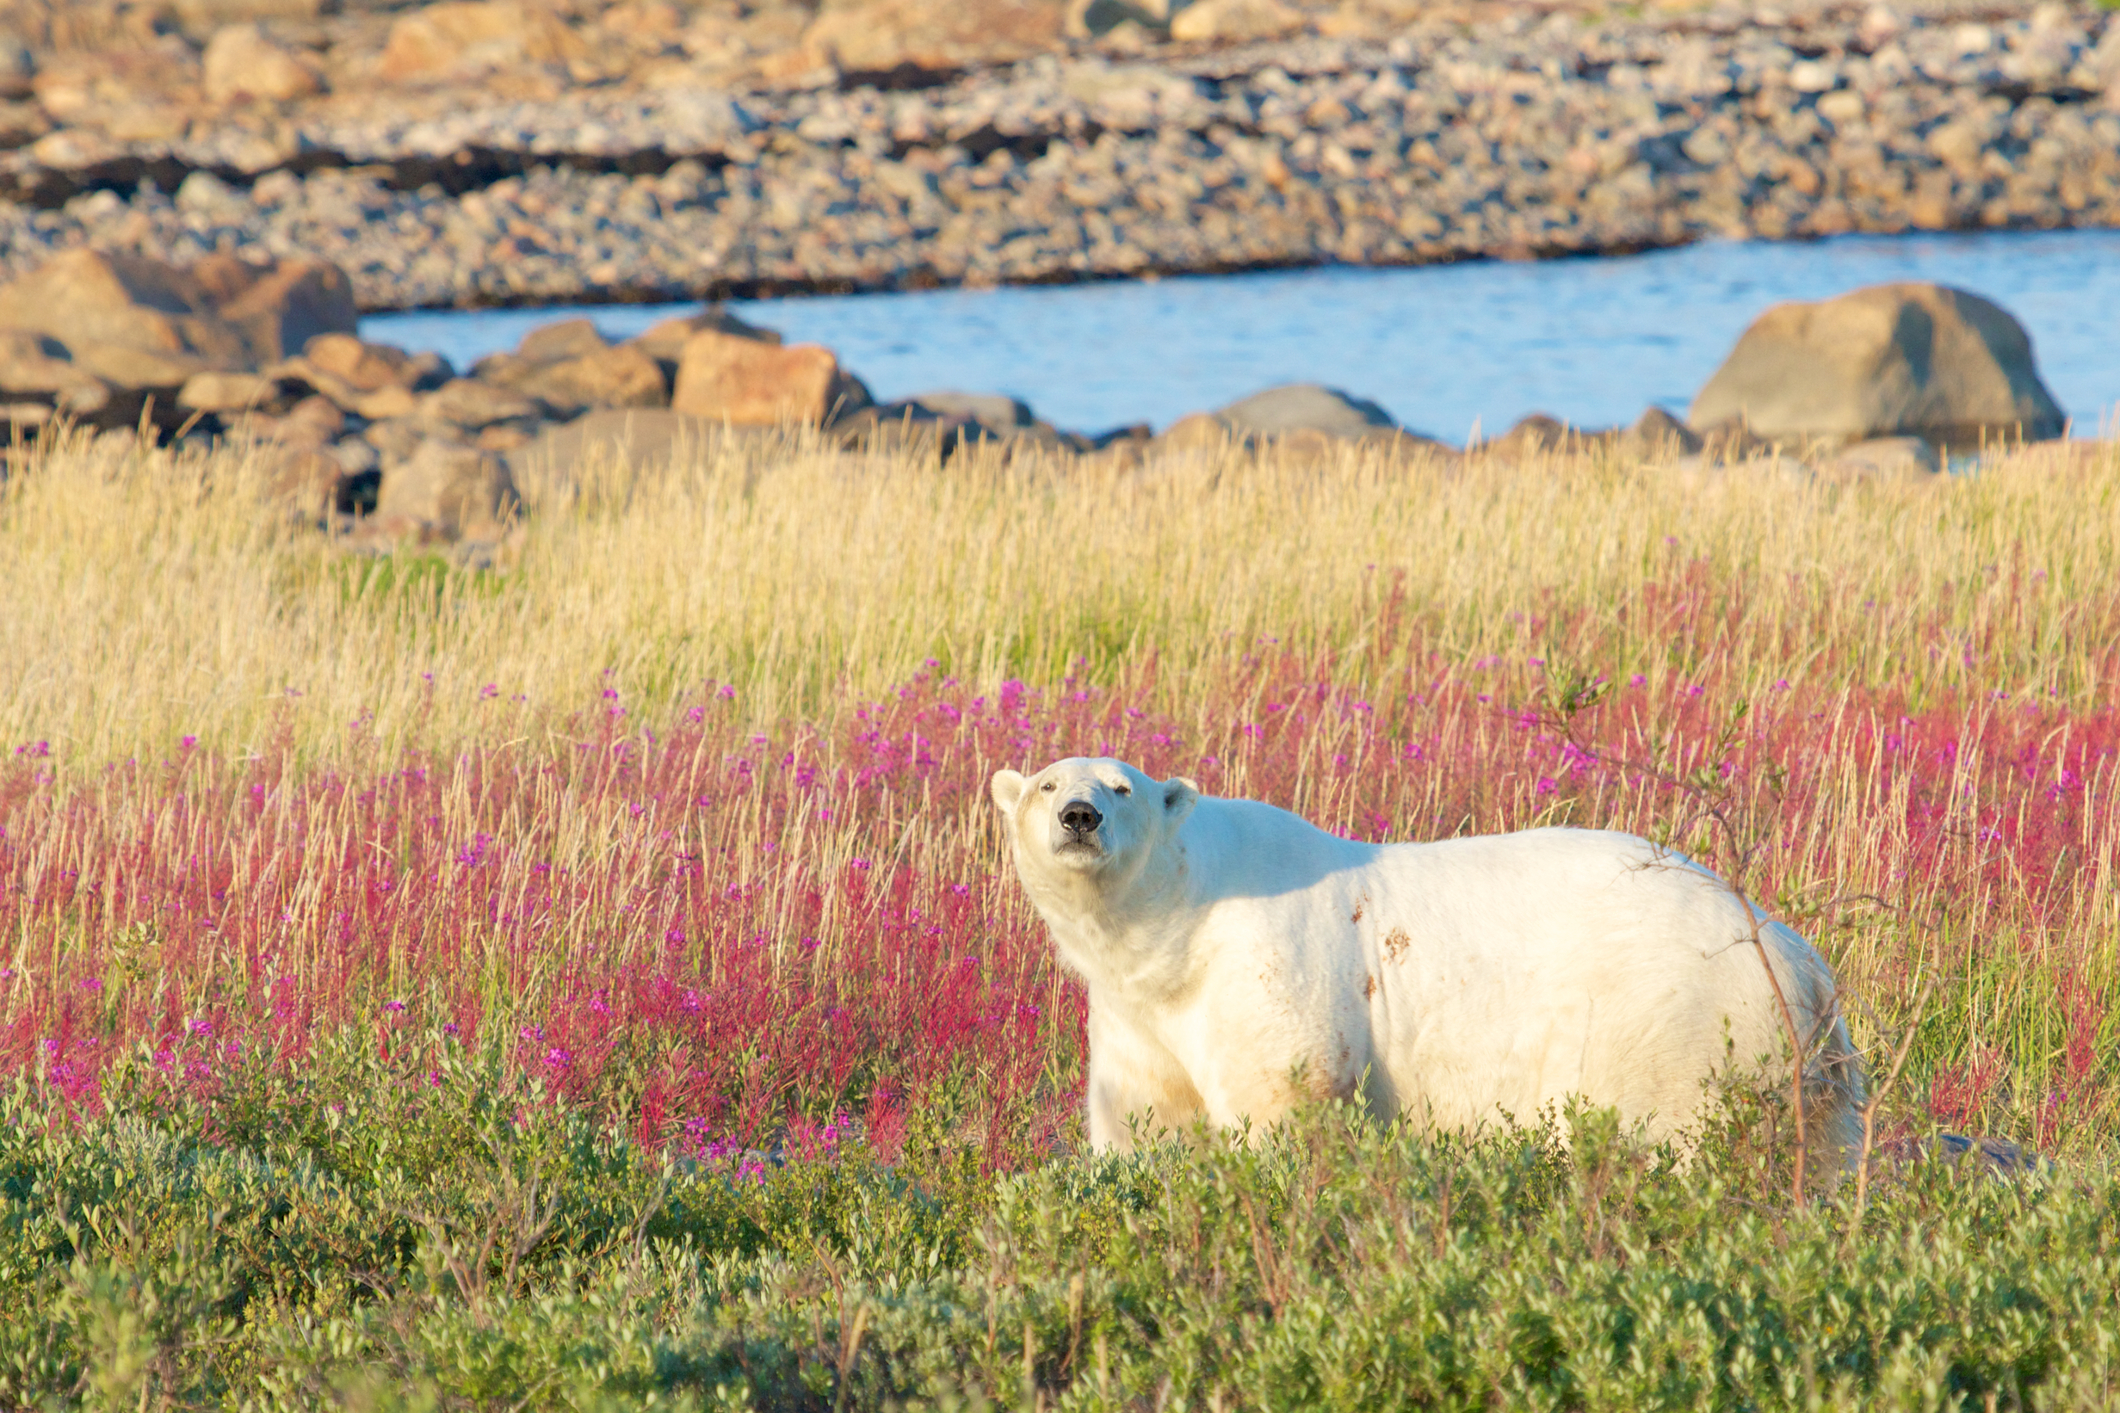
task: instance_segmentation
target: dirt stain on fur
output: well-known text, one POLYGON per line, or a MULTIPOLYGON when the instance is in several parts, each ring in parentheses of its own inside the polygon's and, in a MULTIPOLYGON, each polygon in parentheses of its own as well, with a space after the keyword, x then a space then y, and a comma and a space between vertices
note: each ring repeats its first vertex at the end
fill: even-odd
POLYGON ((1373 999, 1377 989, 1377 984, 1374 974, 1366 975, 1364 990, 1365 999, 1373 999))
POLYGON ((1358 899, 1350 920, 1352 923, 1359 924, 1364 916, 1366 905, 1366 897, 1358 899))
POLYGON ((1348 1065, 1350 1051, 1344 1043, 1340 1047, 1339 1064, 1333 1065, 1323 1064, 1314 1059, 1305 1059, 1292 1070, 1290 1096, 1296 1103, 1306 1099, 1328 1102, 1353 1097, 1356 1087, 1348 1065))
POLYGON ((1402 962, 1410 943, 1410 937, 1404 928, 1393 928, 1382 940, 1382 949, 1387 958, 1394 962, 1402 962))

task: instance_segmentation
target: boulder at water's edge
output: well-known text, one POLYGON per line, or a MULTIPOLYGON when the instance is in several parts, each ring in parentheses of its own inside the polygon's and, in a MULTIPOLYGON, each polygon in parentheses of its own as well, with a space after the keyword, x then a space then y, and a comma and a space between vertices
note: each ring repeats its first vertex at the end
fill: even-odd
POLYGON ((1761 436, 1852 442, 1887 436, 1916 435, 1943 446, 1964 446, 2001 438, 2047 439, 2063 435, 2064 416, 2037 374, 2028 333, 2008 311, 1971 293, 1931 284, 1903 283, 1868 287, 1825 301, 1784 303, 1768 310, 1745 331, 1734 350, 1696 396, 1688 420, 1699 430, 1739 421, 1761 436))

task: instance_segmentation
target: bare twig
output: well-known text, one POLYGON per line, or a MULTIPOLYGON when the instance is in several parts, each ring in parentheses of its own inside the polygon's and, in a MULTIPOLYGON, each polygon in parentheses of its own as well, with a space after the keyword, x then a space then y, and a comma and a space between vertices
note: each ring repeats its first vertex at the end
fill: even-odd
POLYGON ((1723 884, 1745 909, 1745 915, 1751 924, 1751 949, 1760 956, 1760 970, 1766 971, 1766 984, 1774 989, 1774 1006, 1781 1014, 1781 1026, 1789 1038, 1789 1109, 1796 1120, 1796 1166, 1789 1177, 1789 1199, 1800 1213, 1804 1207, 1804 1169, 1810 1166, 1810 1132, 1804 1112, 1804 1062, 1811 1048, 1796 1026, 1796 1016, 1781 988, 1781 978, 1774 974, 1774 962, 1766 954, 1766 938, 1760 937, 1760 925, 1767 920, 1734 878, 1723 884))
MULTIPOLYGON (((1823 1034, 1837 1005, 1826 1012, 1808 1038, 1802 1033, 1761 936, 1766 918, 1747 893, 1744 881, 1762 846, 1754 831, 1744 830, 1728 808, 1729 788, 1704 765, 1683 777, 1655 761, 1615 756, 1579 736, 1575 725, 1580 716, 1605 698, 1609 686, 1602 679, 1591 681, 1579 673, 1565 673, 1549 698, 1552 709, 1542 714, 1542 723, 1558 731, 1569 745, 1587 759, 1602 761, 1686 793, 1698 807, 1682 821, 1682 834, 1704 819, 1713 822, 1732 854, 1721 883, 1743 907, 1748 921, 1749 939, 1765 973, 1791 1050, 1790 1090, 1795 1131, 1791 1201, 1800 1210, 1805 1206, 1809 1142, 1805 1089, 1807 1060, 1811 1046, 1823 1034)), ((1741 705, 1709 754, 1720 757, 1734 742, 1747 706, 1741 705)))
POLYGON ((1875 1123, 1878 1112, 1902 1073, 1934 987, 1934 978, 1924 982, 1916 998, 1913 1014, 1901 1036, 1886 1076, 1869 1097, 1862 1110, 1862 1143, 1857 1166, 1853 1218, 1858 1223, 1865 1209, 1875 1137, 1875 1123))
POLYGON ((833 1408, 835 1413, 843 1409, 847 1398, 849 1377, 859 1355, 871 1309, 865 1299, 857 1302, 851 1325, 842 1324, 841 1345, 837 1372, 838 1376, 833 1408))

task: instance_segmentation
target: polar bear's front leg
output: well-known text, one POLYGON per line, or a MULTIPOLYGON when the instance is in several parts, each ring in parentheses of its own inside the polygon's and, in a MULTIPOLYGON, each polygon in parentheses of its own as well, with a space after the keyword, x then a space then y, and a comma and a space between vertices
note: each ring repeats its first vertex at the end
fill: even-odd
POLYGON ((1162 1131, 1183 1134, 1203 1112, 1202 1101, 1190 1078, 1169 1051, 1151 1037, 1111 1016, 1092 996, 1088 1019, 1087 1114, 1089 1143, 1097 1151, 1132 1151, 1137 1136, 1146 1142, 1162 1131))

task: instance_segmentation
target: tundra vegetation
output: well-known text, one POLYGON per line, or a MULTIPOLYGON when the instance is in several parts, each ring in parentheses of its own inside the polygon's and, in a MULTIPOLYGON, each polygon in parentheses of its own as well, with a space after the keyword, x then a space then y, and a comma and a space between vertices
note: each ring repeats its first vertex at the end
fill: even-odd
POLYGON ((357 558, 260 511, 268 468, 251 458, 56 436, 12 462, 0 502, 0 1349, 0 1405, 319 1407, 2107 1408, 2120 1384, 2120 890, 2120 461, 2109 446, 2020 450, 1941 483, 1814 479, 1764 465, 1696 473, 1617 452, 1464 458, 1201 448, 1127 468, 970 448, 941 468, 914 454, 850 454, 798 433, 704 443, 651 472, 600 461, 539 489, 491 571, 416 555, 357 558), (1366 838, 1428 838, 1557 822, 1629 828, 1698 854, 1818 942, 1884 1093, 1868 1182, 1796 1186, 1779 1089, 1737 1090, 1689 1163, 1585 1112, 1442 1136, 1323 1106, 1248 1144, 1213 1135, 1121 1159, 1083 1150, 1081 1005, 1013 885, 984 788, 991 771, 1077 753, 1118 756, 1366 838), (1937 1130, 2011 1136, 2045 1158, 2013 1178, 1920 1154, 1937 1130))

